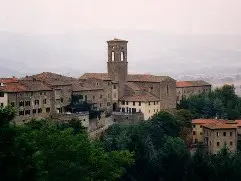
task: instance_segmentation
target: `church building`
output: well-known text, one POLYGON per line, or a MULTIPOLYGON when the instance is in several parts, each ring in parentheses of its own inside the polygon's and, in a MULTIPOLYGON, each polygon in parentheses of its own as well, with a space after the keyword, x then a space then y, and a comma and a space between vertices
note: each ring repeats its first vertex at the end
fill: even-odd
POLYGON ((110 112, 117 111, 133 114, 141 111, 144 115, 144 119, 146 120, 150 118, 156 113, 162 110, 171 110, 176 109, 176 80, 168 76, 163 76, 147 74, 128 74, 128 56, 127 47, 128 41, 119 39, 114 39, 107 42, 108 48, 107 73, 87 73, 83 74, 80 78, 83 82, 88 81, 96 81, 96 85, 102 85, 104 97, 101 97, 101 99, 107 100, 100 106, 110 112))

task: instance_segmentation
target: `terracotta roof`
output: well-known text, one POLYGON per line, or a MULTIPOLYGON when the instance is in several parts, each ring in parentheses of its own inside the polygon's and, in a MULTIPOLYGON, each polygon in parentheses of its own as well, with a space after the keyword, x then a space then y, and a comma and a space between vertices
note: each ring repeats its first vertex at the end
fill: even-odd
POLYGON ((180 81, 176 82, 176 87, 182 88, 183 87, 191 87, 206 86, 210 86, 212 85, 202 80, 198 80, 196 81, 180 81))
POLYGON ((241 127, 241 120, 236 120, 234 122, 239 126, 237 127, 241 127))
MULTIPOLYGON (((159 82, 163 81, 167 79, 172 79, 168 76, 157 76, 149 74, 129 74, 127 78, 129 82, 159 82)), ((110 75, 109 77, 108 73, 87 73, 83 74, 80 78, 80 79, 97 78, 95 79, 106 80, 111 80, 110 75)))
POLYGON ((124 84, 133 90, 136 91, 140 91, 141 89, 136 83, 132 82, 126 82, 128 83, 124 84))
POLYGON ((116 38, 115 38, 112 40, 106 41, 109 42, 128 42, 128 41, 116 38))
POLYGON ((73 81, 76 81, 77 79, 70 77, 54 73, 50 72, 44 72, 42 73, 30 76, 26 76, 26 77, 22 79, 25 80, 37 80, 41 81, 50 85, 56 86, 57 85, 71 85, 73 81))
POLYGON ((5 85, 0 87, 0 91, 5 92, 21 92, 26 91, 26 87, 22 85, 19 83, 8 83, 10 84, 5 84, 5 85))
POLYGON ((228 120, 214 119, 194 119, 193 121, 192 119, 192 124, 203 124, 218 123, 224 123, 228 120))
POLYGON ((205 124, 202 126, 209 129, 236 129, 237 127, 237 125, 233 124, 219 123, 221 122, 217 123, 213 123, 205 124))
POLYGON ((18 79, 14 77, 12 78, 0 78, 0 83, 14 83, 18 82, 18 79))

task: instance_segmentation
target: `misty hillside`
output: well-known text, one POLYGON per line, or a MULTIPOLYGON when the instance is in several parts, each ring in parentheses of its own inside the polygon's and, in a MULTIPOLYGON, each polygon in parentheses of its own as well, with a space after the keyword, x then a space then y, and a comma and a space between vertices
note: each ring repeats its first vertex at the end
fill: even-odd
POLYGON ((241 69, 241 37, 237 36, 178 36, 162 35, 153 31, 131 31, 98 30, 94 31, 84 31, 77 34, 49 34, 43 35, 17 34, 5 32, 0 32, 0 76, 23 75, 46 71, 50 71, 73 76, 78 76, 85 72, 106 72, 107 50, 106 41, 115 37, 125 39, 129 41, 128 50, 129 72, 138 73, 144 73, 167 74, 176 77, 187 74, 192 75, 200 74, 204 75, 229 74, 239 73, 241 69))

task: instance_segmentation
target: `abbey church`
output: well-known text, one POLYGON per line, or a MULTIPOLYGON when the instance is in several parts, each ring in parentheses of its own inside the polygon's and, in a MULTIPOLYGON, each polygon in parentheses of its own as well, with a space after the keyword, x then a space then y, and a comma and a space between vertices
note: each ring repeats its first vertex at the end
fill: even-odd
MULTIPOLYGON (((112 111, 120 111, 126 113, 131 113, 142 112, 145 119, 149 119, 153 115, 161 110, 170 110, 176 108, 176 81, 168 76, 159 76, 147 74, 128 74, 128 56, 127 47, 128 41, 119 39, 114 39, 107 42, 108 46, 108 50, 107 73, 86 73, 80 77, 80 80, 84 82, 91 82, 93 86, 103 88, 104 97, 106 104, 104 103, 97 104, 97 107, 107 106, 107 110, 112 111)), ((94 95, 90 95, 91 93, 89 90, 85 98, 90 101, 99 102, 95 99, 103 99, 103 96, 97 97, 94 95)))

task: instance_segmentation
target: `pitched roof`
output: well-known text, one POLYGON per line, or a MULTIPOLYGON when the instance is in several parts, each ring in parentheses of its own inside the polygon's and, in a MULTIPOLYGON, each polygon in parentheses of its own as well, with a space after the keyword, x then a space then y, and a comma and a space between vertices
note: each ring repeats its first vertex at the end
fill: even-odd
POLYGON ((194 119, 193 121, 192 119, 192 124, 203 124, 218 123, 224 123, 228 120, 214 119, 194 119))
POLYGON ((103 87, 99 86, 101 85, 92 84, 88 82, 84 82, 77 81, 73 82, 72 87, 73 85, 73 90, 74 92, 83 91, 88 91, 99 90, 103 90, 103 87))
POLYGON ((0 87, 0 91, 5 92, 11 92, 9 93, 14 92, 21 92, 26 91, 26 87, 22 85, 19 83, 8 83, 10 84, 5 84, 5 85, 0 87))
POLYGON ((0 83, 14 83, 18 82, 18 79, 14 77, 10 78, 0 78, 0 83))
POLYGON ((22 79, 27 80, 37 80, 41 81, 50 85, 56 86, 57 85, 71 85, 72 82, 78 80, 76 79, 75 78, 62 75, 50 72, 44 72, 42 73, 30 76, 26 76, 26 77, 22 79))
POLYGON ((129 95, 126 95, 121 98, 120 99, 120 100, 129 101, 134 101, 138 102, 140 101, 144 102, 149 101, 158 101, 161 99, 147 92, 143 91, 137 91, 139 92, 135 92, 129 95))
POLYGON ((190 87, 206 86, 210 86, 212 85, 202 80, 198 80, 196 81, 180 81, 176 82, 176 86, 177 88, 190 87))
POLYGON ((203 127, 210 129, 236 129, 237 127, 237 125, 233 124, 219 123, 221 122, 217 123, 212 123, 204 124, 203 127))
POLYGON ((101 80, 111 80, 110 75, 109 77, 108 73, 86 73, 82 75, 79 79, 84 79, 95 78, 101 80))
MULTIPOLYGON (((168 76, 157 76, 149 74, 128 74, 127 80, 130 82, 160 82, 169 79, 173 79, 168 76)), ((97 78, 95 79, 106 80, 111 80, 110 75, 109 77, 108 73, 84 73, 80 78, 80 79, 97 78)))
POLYGON ((43 82, 39 81, 25 80, 20 80, 22 81, 18 82, 26 88, 26 91, 51 91, 52 89, 45 85, 43 82))

